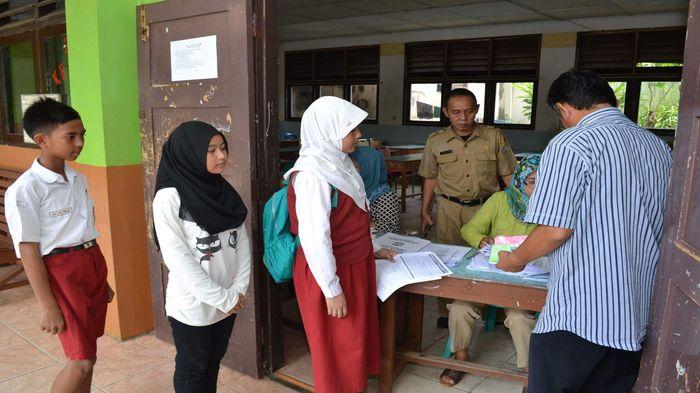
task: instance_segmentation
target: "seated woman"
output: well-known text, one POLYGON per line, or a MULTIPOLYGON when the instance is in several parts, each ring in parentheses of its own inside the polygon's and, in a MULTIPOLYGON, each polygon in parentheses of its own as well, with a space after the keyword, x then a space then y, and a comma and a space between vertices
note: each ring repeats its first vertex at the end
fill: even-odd
POLYGON ((357 164, 361 176, 364 184, 367 197, 370 203, 370 219, 373 224, 376 231, 383 232, 390 232, 399 233, 400 200, 388 183, 387 168, 383 154, 371 147, 358 147, 350 156, 357 164))
MULTIPOLYGON (((523 223, 529 199, 534 191, 537 171, 541 156, 536 154, 523 158, 517 165, 512 180, 506 189, 492 195, 470 221, 461 228, 462 238, 472 247, 481 248, 494 242, 494 237, 500 235, 513 236, 528 235, 537 225, 523 223)), ((458 360, 468 360, 468 349, 472 336, 476 319, 480 317, 484 305, 460 301, 456 301, 449 305, 449 331, 451 339, 451 349, 458 360)), ((517 367, 527 369, 530 334, 535 325, 534 314, 524 310, 505 308, 506 319, 503 324, 509 329, 515 345, 517 367)), ((440 377, 440 383, 446 386, 453 386, 460 381, 464 373, 455 370, 445 369, 440 377)))

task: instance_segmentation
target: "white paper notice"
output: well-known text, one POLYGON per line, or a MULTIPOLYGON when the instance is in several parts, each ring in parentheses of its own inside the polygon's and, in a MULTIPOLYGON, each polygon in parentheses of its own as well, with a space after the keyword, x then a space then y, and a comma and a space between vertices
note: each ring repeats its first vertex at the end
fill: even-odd
POLYGON ((426 247, 430 242, 430 241, 416 237, 406 236, 395 234, 389 232, 375 239, 374 243, 383 248, 389 249, 399 253, 405 253, 416 252, 426 247))
POLYGON ((174 82, 178 81, 191 80, 211 79, 218 78, 216 35, 207 36, 170 42, 171 66, 171 80, 174 82))
POLYGON ((376 267, 377 295, 383 302, 393 293, 400 288, 406 285, 414 283, 436 280, 452 273, 434 253, 428 252, 416 253, 402 254, 395 257, 395 262, 384 260, 376 260, 376 267))

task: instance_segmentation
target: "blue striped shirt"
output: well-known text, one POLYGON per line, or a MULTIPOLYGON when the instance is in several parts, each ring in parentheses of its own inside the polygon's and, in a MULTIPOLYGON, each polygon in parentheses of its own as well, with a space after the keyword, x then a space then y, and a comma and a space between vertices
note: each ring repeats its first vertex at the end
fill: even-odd
POLYGON ((604 108, 588 114, 579 123, 556 136, 543 152, 535 191, 530 201, 525 221, 550 226, 573 229, 573 235, 551 254, 553 262, 546 302, 533 333, 542 333, 559 330, 569 331, 589 341, 603 346, 632 351, 640 350, 648 322, 651 293, 659 256, 663 217, 671 165, 670 149, 661 139, 631 121, 615 108, 604 108))

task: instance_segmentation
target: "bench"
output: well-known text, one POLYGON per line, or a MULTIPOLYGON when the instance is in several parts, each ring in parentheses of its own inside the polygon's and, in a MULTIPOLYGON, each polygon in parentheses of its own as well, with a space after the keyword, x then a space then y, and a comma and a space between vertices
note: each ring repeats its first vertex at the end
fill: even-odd
POLYGON ((27 285, 29 284, 28 279, 14 280, 24 272, 21 261, 16 258, 5 215, 5 193, 7 189, 22 173, 0 169, 0 267, 9 266, 12 267, 4 269, 0 276, 0 291, 27 285))

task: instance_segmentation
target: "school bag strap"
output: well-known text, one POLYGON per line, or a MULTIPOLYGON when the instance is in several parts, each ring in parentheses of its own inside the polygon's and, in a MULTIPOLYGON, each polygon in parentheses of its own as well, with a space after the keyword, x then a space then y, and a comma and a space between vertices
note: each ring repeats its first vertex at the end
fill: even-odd
MULTIPOLYGON (((290 222, 287 201, 288 186, 286 185, 281 189, 275 192, 265 204, 263 211, 263 237, 264 247, 263 262, 271 276, 276 283, 284 283, 292 280, 293 265, 296 251, 300 244, 299 237, 294 235, 290 232, 290 222)), ((338 190, 331 185, 331 207, 335 209, 338 205, 338 190)))

